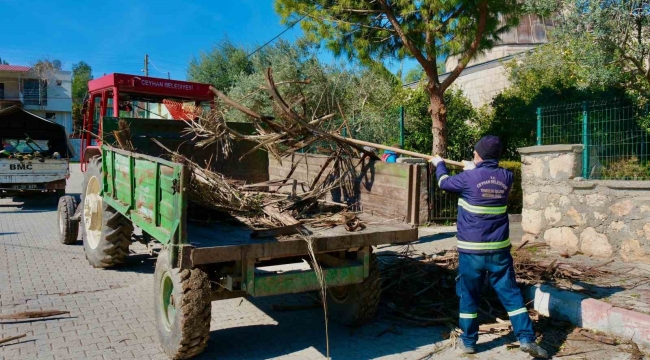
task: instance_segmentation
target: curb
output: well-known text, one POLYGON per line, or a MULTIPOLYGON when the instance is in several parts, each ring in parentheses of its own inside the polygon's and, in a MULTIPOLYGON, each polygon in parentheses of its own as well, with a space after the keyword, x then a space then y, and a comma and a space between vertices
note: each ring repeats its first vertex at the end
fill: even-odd
POLYGON ((616 336, 626 340, 631 340, 640 345, 650 348, 650 315, 636 312, 616 307, 604 302, 571 292, 557 289, 547 285, 534 285, 524 289, 524 296, 530 301, 534 301, 534 309, 544 316, 567 321, 577 326, 594 331, 598 331, 616 336))

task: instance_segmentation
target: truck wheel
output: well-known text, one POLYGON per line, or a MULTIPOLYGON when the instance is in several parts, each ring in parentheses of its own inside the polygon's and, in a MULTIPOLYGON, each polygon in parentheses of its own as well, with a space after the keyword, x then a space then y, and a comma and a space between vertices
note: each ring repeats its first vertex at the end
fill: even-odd
POLYGON ((101 194, 102 184, 102 161, 100 157, 93 157, 89 163, 86 171, 82 188, 82 202, 83 210, 81 215, 82 235, 85 255, 90 264, 97 268, 108 268, 124 262, 128 252, 133 226, 129 220, 102 200, 101 194))
POLYGON ((59 239, 62 244, 70 245, 75 243, 78 237, 79 221, 71 220, 77 207, 77 203, 75 198, 69 195, 60 198, 58 202, 58 207, 59 235, 59 239))
POLYGON ((209 340, 210 324, 211 317, 210 286, 208 275, 200 269, 173 269, 170 265, 168 249, 163 249, 157 259, 154 276, 154 302, 157 330, 161 346, 165 354, 172 359, 187 359, 195 356, 203 352, 209 340))
POLYGON ((362 283, 332 288, 328 289, 327 304, 330 319, 345 326, 358 326, 367 322, 373 318, 377 310, 380 301, 381 285, 380 272, 377 260, 374 254, 372 254, 370 260, 369 276, 362 283))

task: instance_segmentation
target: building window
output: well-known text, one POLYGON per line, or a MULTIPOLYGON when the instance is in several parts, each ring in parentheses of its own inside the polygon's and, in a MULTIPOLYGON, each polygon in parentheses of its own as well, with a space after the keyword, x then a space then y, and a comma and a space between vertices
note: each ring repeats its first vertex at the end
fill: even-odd
POLYGON ((4 83, 0 83, 0 100, 4 99, 4 83))
POLYGON ((52 112, 46 112, 45 114, 45 118, 49 120, 55 120, 56 116, 56 114, 52 112))
POLYGON ((31 79, 23 79, 23 101, 25 105, 38 105, 47 106, 47 80, 31 79))
POLYGON ((62 80, 56 80, 56 85, 58 86, 62 86, 62 80))

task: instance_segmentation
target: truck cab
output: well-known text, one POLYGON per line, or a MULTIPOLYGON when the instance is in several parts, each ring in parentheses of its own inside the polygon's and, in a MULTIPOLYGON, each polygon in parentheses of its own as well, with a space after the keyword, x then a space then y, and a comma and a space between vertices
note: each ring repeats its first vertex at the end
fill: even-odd
POLYGON ((59 197, 65 194, 66 181, 69 176, 69 158, 74 155, 74 150, 68 140, 63 126, 28 112, 16 105, 0 111, 0 140, 2 148, 0 148, 0 197, 14 196, 26 193, 56 193, 59 197))

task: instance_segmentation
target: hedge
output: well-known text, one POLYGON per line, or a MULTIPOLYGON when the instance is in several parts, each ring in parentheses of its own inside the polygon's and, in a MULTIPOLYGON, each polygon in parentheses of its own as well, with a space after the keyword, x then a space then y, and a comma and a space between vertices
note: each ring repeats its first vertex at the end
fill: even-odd
POLYGON ((513 161, 501 161, 499 164, 500 167, 510 170, 514 176, 514 182, 513 187, 510 193, 508 201, 508 212, 514 214, 521 214, 523 205, 523 195, 521 183, 522 179, 521 174, 521 162, 513 161))

